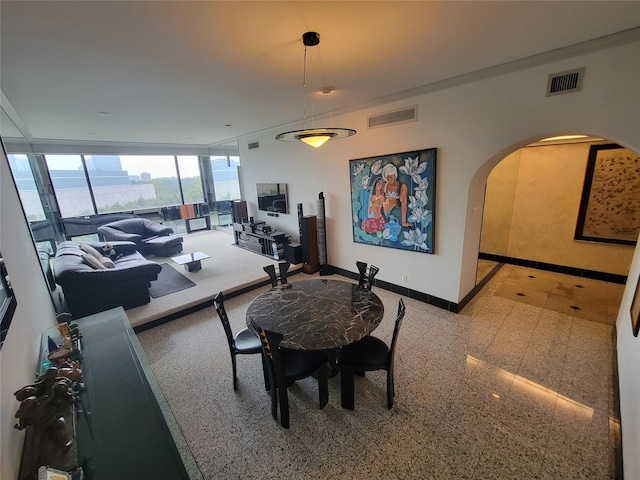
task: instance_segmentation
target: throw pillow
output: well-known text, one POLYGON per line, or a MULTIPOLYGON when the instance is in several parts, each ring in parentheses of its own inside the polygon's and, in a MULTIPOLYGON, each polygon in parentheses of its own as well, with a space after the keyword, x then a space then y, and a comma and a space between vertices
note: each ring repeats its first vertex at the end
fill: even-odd
POLYGON ((106 269, 106 266, 101 263, 100 260, 89 254, 85 253, 86 254, 82 254, 83 262, 95 269, 106 269))
POLYGON ((115 264, 113 260, 107 257, 104 257, 104 256, 99 259, 102 264, 107 268, 110 269, 115 268, 115 264))
POLYGON ((81 250, 82 250, 86 253, 93 256, 94 257, 98 260, 103 256, 102 254, 98 252, 95 248, 90 245, 84 243, 80 243, 79 245, 81 250))

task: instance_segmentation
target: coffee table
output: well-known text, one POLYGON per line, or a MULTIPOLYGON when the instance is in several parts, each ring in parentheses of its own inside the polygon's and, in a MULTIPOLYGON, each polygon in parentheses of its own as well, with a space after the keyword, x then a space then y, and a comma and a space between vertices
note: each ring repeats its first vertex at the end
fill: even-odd
POLYGON ((201 260, 206 259, 211 257, 203 252, 197 252, 182 255, 174 257, 171 257, 171 260, 180 265, 183 265, 186 271, 191 272, 196 271, 201 269, 201 260))

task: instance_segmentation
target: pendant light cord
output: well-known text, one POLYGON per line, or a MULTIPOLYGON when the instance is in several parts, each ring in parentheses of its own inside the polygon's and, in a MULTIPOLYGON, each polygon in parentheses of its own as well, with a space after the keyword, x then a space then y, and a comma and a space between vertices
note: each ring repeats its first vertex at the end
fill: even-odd
MULTIPOLYGON (((305 44, 304 48, 303 59, 303 92, 302 96, 303 110, 303 129, 306 128, 307 108, 306 104, 307 92, 307 50, 308 48, 305 44)), ((320 66, 323 84, 326 85, 326 81, 324 77, 324 73, 322 65, 322 62, 319 50, 319 46, 315 46, 318 51, 318 61, 320 62, 320 66)), ((329 112, 330 126, 333 127, 333 118, 331 106, 329 104, 329 112)), ((314 128, 314 116, 312 111, 311 116, 311 128, 314 128)), ((313 73, 311 71, 311 76, 313 73)))
POLYGON ((303 61, 303 93, 302 97, 303 109, 303 129, 306 128, 306 95, 307 97, 306 88, 306 80, 307 58, 307 47, 305 44, 304 48, 303 61))

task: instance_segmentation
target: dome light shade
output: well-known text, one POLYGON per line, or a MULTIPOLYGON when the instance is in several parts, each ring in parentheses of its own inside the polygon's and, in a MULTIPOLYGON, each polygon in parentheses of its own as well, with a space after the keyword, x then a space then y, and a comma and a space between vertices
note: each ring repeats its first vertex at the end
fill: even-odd
POLYGON ((301 141, 315 148, 319 147, 327 141, 332 139, 345 138, 356 134, 356 131, 352 129, 338 128, 317 128, 313 129, 308 129, 298 130, 277 134, 276 139, 282 141, 301 141))
POLYGON ((311 135, 302 135, 298 137, 301 141, 315 148, 322 146, 325 142, 332 138, 332 136, 319 134, 317 135, 313 134, 311 135))

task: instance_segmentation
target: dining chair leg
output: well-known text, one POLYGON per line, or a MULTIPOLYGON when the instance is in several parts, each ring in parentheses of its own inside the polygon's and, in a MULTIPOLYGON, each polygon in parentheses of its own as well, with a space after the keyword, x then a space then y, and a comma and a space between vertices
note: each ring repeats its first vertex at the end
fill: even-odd
POLYGON ((393 370, 391 369, 387 371, 387 397, 388 409, 392 409, 394 402, 395 391, 394 384, 393 370))
POLYGON ((280 412, 280 423, 282 427, 286 428, 290 428, 289 415, 289 408, 288 395, 287 388, 278 389, 279 394, 280 412))
POLYGON ((341 376, 341 406, 347 409, 354 410, 354 370, 348 367, 342 366, 340 374, 341 376))
POLYGON ((328 365, 324 365, 318 373, 319 402, 319 408, 322 409, 327 405, 328 401, 328 382, 329 370, 328 365))
POLYGON ((276 421, 277 419, 278 400, 276 388, 275 387, 270 389, 271 406, 271 410, 272 416, 276 421))
POLYGON ((231 357, 232 366, 233 382, 233 387, 234 391, 236 391, 238 386, 237 377, 236 356, 232 352, 231 357))
POLYGON ((261 353, 261 357, 263 372, 265 386, 265 390, 268 391, 270 390, 270 385, 269 374, 267 364, 263 355, 261 353))

